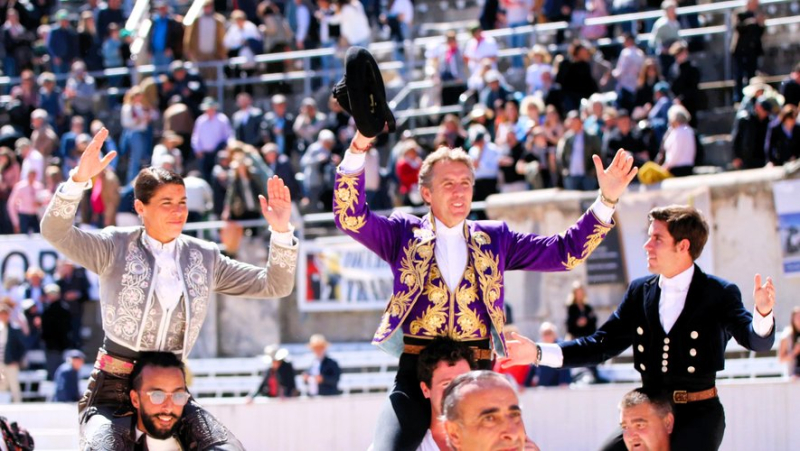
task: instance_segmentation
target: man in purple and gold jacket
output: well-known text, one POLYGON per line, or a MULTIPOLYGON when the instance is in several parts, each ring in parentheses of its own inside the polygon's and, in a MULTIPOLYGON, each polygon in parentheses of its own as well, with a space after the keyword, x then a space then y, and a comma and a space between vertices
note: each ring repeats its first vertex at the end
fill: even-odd
POLYGON ((470 213, 474 182, 474 163, 462 149, 441 148, 425 158, 419 176, 420 194, 432 210, 423 218, 397 212, 387 218, 371 213, 365 201, 364 176, 365 153, 371 145, 371 139, 357 133, 337 171, 334 189, 334 217, 339 228, 389 263, 394 274, 394 290, 372 342, 391 354, 401 356, 393 390, 379 417, 372 450, 416 450, 430 425, 430 404, 422 394, 416 372, 418 354, 436 336, 446 335, 460 341, 469 342, 480 367, 490 368, 493 352, 500 356, 505 356, 504 321, 504 271, 509 270, 567 271, 583 262, 599 244, 610 229, 614 206, 636 173, 631 156, 620 150, 608 169, 604 170, 598 156, 594 157, 601 194, 588 212, 562 235, 541 236, 512 232, 505 223, 497 221, 466 221, 470 213))

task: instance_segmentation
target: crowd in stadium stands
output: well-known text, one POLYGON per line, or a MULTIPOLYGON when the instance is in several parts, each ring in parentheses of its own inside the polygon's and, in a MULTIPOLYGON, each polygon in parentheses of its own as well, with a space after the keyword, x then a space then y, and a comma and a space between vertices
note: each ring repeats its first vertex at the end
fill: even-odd
MULTIPOLYGON (((255 61, 256 54, 334 47, 338 55, 319 58, 322 91, 342 74, 341 54, 351 45, 366 45, 380 37, 380 30, 397 43, 414 36, 414 7, 411 0, 391 0, 383 11, 378 0, 257 1, 237 0, 235 10, 225 1, 208 0, 196 20, 187 28, 172 9, 187 2, 154 1, 150 17, 152 24, 144 50, 158 70, 134 85, 126 74, 93 78, 92 71, 131 66, 132 31, 124 28, 131 2, 91 0, 71 12, 54 8, 56 1, 0 2, 2 75, 20 78, 5 94, 0 131, 0 234, 39 232, 39 219, 58 184, 67 178, 94 134, 104 126, 118 130, 104 142, 104 152, 117 151, 119 155, 86 193, 79 217, 83 224, 99 227, 136 224, 131 183, 141 167, 155 165, 185 174, 190 223, 211 219, 259 219, 258 194, 265 194, 265 180, 275 173, 285 180, 301 213, 330 212, 334 171, 356 129, 352 120, 332 96, 324 106, 311 97, 296 101, 287 84, 268 84, 268 97, 254 99, 252 85, 236 85, 235 111, 226 112, 205 84, 218 77, 217 69, 195 64, 233 57, 244 57, 247 63, 225 69, 227 79, 298 69, 294 60, 263 65, 255 61)), ((436 83, 430 104, 446 106, 466 101, 471 107, 464 116, 442 115, 433 145, 417 139, 413 129, 403 132, 390 150, 385 135, 367 155, 367 197, 373 209, 422 204, 416 183, 424 154, 441 145, 464 147, 475 160, 475 201, 495 193, 554 187, 582 190, 597 189, 591 156, 598 153, 608 165, 618 147, 632 152, 638 167, 652 161, 673 176, 688 176, 704 159, 696 123, 703 106, 699 70, 692 56, 697 41, 683 42, 678 31, 698 27, 697 14, 676 15, 676 7, 696 4, 692 1, 595 0, 579 6, 572 0, 487 0, 467 43, 458 43, 456 32, 447 32, 444 43, 426 52, 425 76, 436 83), (500 45, 526 47, 528 39, 522 34, 500 44, 482 31, 543 21, 570 21, 575 14, 594 17, 662 8, 662 18, 641 22, 643 32, 652 32, 650 42, 637 42, 631 34, 633 23, 558 31, 552 46, 536 45, 511 60, 508 72, 498 69, 500 45), (603 37, 622 37, 622 47, 614 64, 593 43, 603 37), (514 89, 505 78, 517 70, 525 85, 514 89), (557 45, 574 38, 563 53, 557 45)), ((756 78, 765 18, 756 0, 734 13, 734 37, 731 49, 739 105, 732 134, 734 158, 726 169, 741 169, 783 164, 800 156, 800 125, 796 124, 800 87, 800 64, 776 90, 756 78)), ((88 299, 84 274, 65 262, 50 281, 33 267, 22 281, 4 279, 4 300, 12 309, 11 322, 24 330, 28 349, 45 349, 51 377, 67 348, 80 347, 80 305, 88 299)), ((394 57, 404 58, 401 45, 394 57)))

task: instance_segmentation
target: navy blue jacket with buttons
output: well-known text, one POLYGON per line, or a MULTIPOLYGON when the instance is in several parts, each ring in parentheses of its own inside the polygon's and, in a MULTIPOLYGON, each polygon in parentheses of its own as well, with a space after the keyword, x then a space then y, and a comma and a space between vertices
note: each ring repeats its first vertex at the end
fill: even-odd
POLYGON ((659 305, 661 292, 657 275, 637 279, 631 283, 621 304, 608 320, 593 335, 562 343, 563 367, 578 367, 597 364, 618 355, 630 346, 633 347, 635 369, 641 374, 644 388, 697 391, 713 387, 717 371, 723 370, 725 347, 732 336, 743 347, 755 351, 767 351, 773 346, 775 335, 774 323, 770 335, 761 338, 752 328, 753 316, 743 305, 739 288, 734 284, 703 272, 696 266, 684 307, 672 329, 666 335, 660 322, 659 305))

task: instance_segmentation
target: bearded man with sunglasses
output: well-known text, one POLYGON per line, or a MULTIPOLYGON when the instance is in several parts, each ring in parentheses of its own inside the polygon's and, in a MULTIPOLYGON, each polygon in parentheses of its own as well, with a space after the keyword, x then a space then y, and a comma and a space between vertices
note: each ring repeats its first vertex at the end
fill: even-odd
POLYGON ((181 449, 177 436, 181 417, 185 406, 191 398, 186 386, 184 363, 172 352, 142 352, 131 373, 132 387, 130 394, 132 404, 136 411, 136 427, 132 428, 134 436, 130 438, 136 443, 134 450, 149 450, 172 451, 181 449))

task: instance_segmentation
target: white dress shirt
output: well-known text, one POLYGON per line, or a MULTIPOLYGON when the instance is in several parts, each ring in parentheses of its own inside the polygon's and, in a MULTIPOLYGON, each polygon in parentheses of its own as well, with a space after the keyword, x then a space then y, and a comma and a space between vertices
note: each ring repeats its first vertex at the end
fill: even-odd
POLYGON ((696 150, 695 134, 691 127, 685 124, 675 128, 671 128, 666 132, 663 143, 665 158, 663 167, 667 169, 685 166, 694 166, 696 150))
POLYGON ((440 451, 440 449, 433 437, 431 429, 428 429, 422 441, 416 451, 440 451))
MULTIPOLYGON (((659 310, 660 322, 667 335, 676 322, 685 305, 686 298, 694 273, 694 264, 690 268, 671 278, 660 276, 658 283, 661 290, 659 301, 659 310)), ((542 357, 540 365, 556 368, 563 366, 563 354, 560 346, 556 344, 549 344, 541 343, 542 357)), ((755 309, 753 316, 753 328, 756 334, 765 338, 771 331, 773 324, 773 313, 763 316, 755 309)))
MULTIPOLYGON (((148 435, 145 438, 146 442, 146 446, 149 451, 181 451, 182 449, 178 441, 173 437, 163 440, 156 439, 148 435)), ((143 434, 145 433, 136 428, 135 432, 137 443, 143 434)))
POLYGON ((217 23, 213 14, 208 15, 202 15, 197 19, 199 28, 198 33, 199 38, 198 47, 199 52, 206 55, 216 53, 216 31, 217 23))

